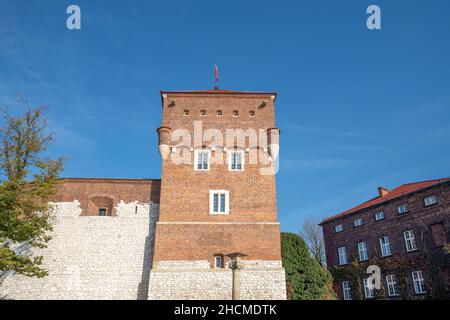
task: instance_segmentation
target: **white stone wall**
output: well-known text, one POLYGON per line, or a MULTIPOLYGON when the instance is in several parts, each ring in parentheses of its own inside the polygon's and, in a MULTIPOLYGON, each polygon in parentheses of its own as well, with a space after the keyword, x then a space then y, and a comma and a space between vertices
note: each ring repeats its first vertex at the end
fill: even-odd
MULTIPOLYGON (((117 216, 112 217, 88 216, 80 216, 81 210, 78 200, 73 202, 61 202, 55 204, 52 238, 45 249, 33 249, 35 254, 44 256, 43 265, 49 272, 48 276, 42 279, 26 277, 12 273, 0 274, 0 296, 9 299, 146 299, 148 294, 148 286, 154 242, 154 229, 158 214, 158 205, 138 202, 127 203, 121 202, 117 205, 117 216)), ((27 248, 20 247, 16 249, 26 252, 27 248)))
MULTIPOLYGON (((199 299, 214 300, 228 300, 232 298, 232 270, 226 266, 222 269, 215 269, 211 267, 208 261, 198 260, 200 261, 161 261, 155 264, 150 274, 150 278, 149 299, 160 300, 168 299, 179 300, 195 300, 199 299)), ((286 299, 286 289, 285 272, 280 261, 243 260, 244 267, 240 272, 241 299, 246 300, 282 300, 286 299)))

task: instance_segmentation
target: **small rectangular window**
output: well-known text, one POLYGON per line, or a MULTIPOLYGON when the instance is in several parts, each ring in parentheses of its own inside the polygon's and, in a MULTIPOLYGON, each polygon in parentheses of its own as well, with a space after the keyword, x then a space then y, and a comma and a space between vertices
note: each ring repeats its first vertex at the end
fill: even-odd
POLYGON ((217 116, 222 116, 222 110, 217 110, 216 113, 217 116))
POLYGON ((359 257, 360 261, 366 261, 370 258, 368 258, 367 246, 365 241, 362 241, 358 243, 358 249, 359 257))
POLYGON ((361 218, 357 218, 359 219, 354 220, 354 227, 358 227, 363 225, 363 219, 361 218))
POLYGON ((429 206, 433 205, 437 203, 437 198, 434 196, 429 196, 431 197, 426 197, 424 200, 424 202, 425 206, 429 206))
POLYGON ((222 256, 218 255, 216 255, 214 259, 214 264, 215 268, 223 268, 223 260, 222 256))
POLYGON ((238 110, 234 110, 233 113, 233 117, 238 117, 239 115, 239 111, 238 110))
POLYGON ((405 205, 398 206, 397 209, 399 214, 403 214, 407 212, 408 212, 408 208, 407 204, 403 204, 405 205))
POLYGON ((418 270, 420 271, 414 271, 412 272, 412 276, 414 287, 415 293, 418 294, 423 294, 426 292, 425 287, 423 275, 422 271, 418 270))
POLYGON ((255 117, 255 111, 249 111, 249 116, 251 117, 255 117))
POLYGON ((189 116, 189 110, 184 110, 183 116, 184 115, 185 116, 189 116))
POLYGON ((346 249, 345 247, 339 247, 338 249, 339 263, 340 265, 344 265, 347 264, 347 260, 346 249))
POLYGON ((233 151, 229 152, 229 159, 228 157, 229 165, 229 170, 232 171, 241 171, 243 170, 244 158, 244 153, 241 151, 233 151))
POLYGON ((343 225, 341 224, 339 224, 335 226, 335 231, 336 233, 344 231, 343 230, 343 225))
POLYGON ((388 291, 388 296, 392 297, 394 296, 398 296, 399 294, 397 280, 395 275, 393 274, 389 274, 391 275, 386 275, 386 283, 388 291))
POLYGON ((351 291, 350 281, 343 281, 342 284, 343 296, 344 300, 352 300, 352 296, 351 291))
POLYGON ((208 150, 195 150, 194 157, 195 155, 194 167, 196 171, 208 171, 210 167, 210 151, 208 150))
POLYGON ((225 190, 210 190, 210 214, 228 214, 229 212, 229 192, 225 190))
POLYGON ((206 110, 200 110, 200 116, 205 116, 206 114, 206 110))
POLYGON ((380 243, 381 251, 383 257, 390 256, 392 255, 392 253, 390 241, 388 236, 384 236, 379 239, 380 243))
POLYGON ((365 298, 368 299, 374 298, 374 287, 373 283, 368 280, 371 278, 366 278, 362 280, 364 281, 363 282, 365 298))
POLYGON ((105 208, 100 208, 98 212, 98 215, 101 216, 106 216, 107 214, 107 209, 105 208))
POLYGON ((414 232, 413 230, 409 230, 404 232, 404 237, 406 249, 407 253, 408 252, 416 251, 417 249, 414 232))
POLYGON ((385 219, 385 215, 384 211, 380 211, 376 213, 375 214, 375 220, 378 221, 385 219))

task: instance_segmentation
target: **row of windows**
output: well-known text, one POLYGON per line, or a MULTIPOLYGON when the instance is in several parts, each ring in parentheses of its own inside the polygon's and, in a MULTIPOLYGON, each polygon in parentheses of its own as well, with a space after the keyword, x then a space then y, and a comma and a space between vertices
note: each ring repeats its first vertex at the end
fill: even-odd
MULTIPOLYGON (((430 196, 423 199, 425 207, 437 204, 437 200, 436 196, 430 196)), ((408 212, 409 211, 407 203, 402 205, 398 206, 397 209, 398 214, 404 214, 408 212)), ((385 218, 385 212, 383 211, 379 211, 374 214, 374 220, 377 221, 384 220, 385 218)), ((353 221, 353 225, 355 228, 358 227, 362 226, 364 223, 363 218, 359 217, 353 221)), ((336 233, 341 232, 344 230, 343 224, 338 224, 336 225, 335 226, 335 231, 336 233)))
MULTIPOLYGON (((415 235, 413 230, 408 230, 403 233, 405 244, 406 252, 412 252, 417 250, 416 240, 415 235)), ((383 236, 379 238, 379 242, 381 251, 381 255, 384 257, 391 256, 392 252, 391 242, 389 236, 383 236)), ((365 241, 361 241, 357 243, 358 255, 360 261, 365 261, 369 260, 367 245, 365 241)), ((342 246, 338 248, 339 265, 344 265, 348 263, 346 246, 342 246)))
MULTIPOLYGON (((216 110, 216 116, 220 117, 220 116, 224 115, 223 114, 222 110, 216 110)), ((237 110, 233 110, 233 117, 239 117, 239 111, 237 110)), ((248 112, 250 117, 255 117, 255 111, 252 110, 248 112)), ((189 110, 184 110, 183 116, 189 116, 190 113, 189 110)), ((200 116, 206 116, 206 110, 200 110, 200 116)))
MULTIPOLYGON (((411 277, 413 282, 414 292, 417 294, 426 294, 425 283, 422 271, 420 270, 416 270, 411 273, 411 277)), ((400 295, 397 278, 395 274, 389 274, 385 276, 386 289, 388 297, 395 297, 400 295)), ((363 281, 364 295, 366 299, 370 299, 374 298, 374 284, 369 281, 369 278, 365 278, 363 281)), ((350 281, 342 281, 342 291, 344 300, 352 300, 352 290, 351 286, 350 281)))
MULTIPOLYGON (((211 154, 211 150, 195 150, 194 167, 195 171, 210 171, 211 154)), ((244 171, 244 151, 229 151, 228 154, 228 167, 229 171, 244 171)))

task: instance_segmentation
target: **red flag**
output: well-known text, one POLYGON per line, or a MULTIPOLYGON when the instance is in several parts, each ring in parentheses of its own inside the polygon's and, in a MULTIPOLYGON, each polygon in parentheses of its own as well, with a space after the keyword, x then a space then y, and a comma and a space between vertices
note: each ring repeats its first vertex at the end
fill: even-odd
POLYGON ((216 82, 217 81, 219 80, 219 73, 217 65, 215 64, 214 69, 216 82))

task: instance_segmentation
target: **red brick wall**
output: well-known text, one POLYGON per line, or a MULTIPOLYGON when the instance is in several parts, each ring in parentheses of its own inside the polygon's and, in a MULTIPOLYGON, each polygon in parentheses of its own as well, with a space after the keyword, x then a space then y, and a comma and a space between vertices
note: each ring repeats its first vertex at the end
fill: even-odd
MULTIPOLYGON (((170 158, 163 160, 160 210, 160 221, 196 222, 277 222, 275 175, 261 175, 259 169, 269 165, 249 164, 249 154, 245 153, 244 171, 234 172, 228 170, 226 154, 219 148, 212 152, 212 158, 217 151, 223 154, 224 164, 212 163, 209 171, 201 172, 194 170, 194 152, 191 152, 191 164, 174 164, 170 158), (230 200, 230 212, 226 215, 209 215, 209 190, 228 189, 230 200)), ((167 225, 157 224, 155 260, 168 260, 210 259, 216 254, 226 254, 233 250, 245 253, 252 259, 280 260, 280 245, 278 225, 255 225, 251 226, 235 225, 167 225)), ((163 101, 163 117, 162 126, 168 126, 173 130, 181 128, 189 130, 193 139, 194 121, 202 121, 203 132, 209 128, 220 129, 224 138, 224 143, 215 145, 221 148, 225 143, 225 130, 233 128, 263 130, 275 127, 274 102, 271 95, 236 95, 222 94, 202 95, 178 94, 168 94, 163 101), (233 110, 239 111, 239 117, 233 117, 233 110), (201 109, 206 111, 206 116, 200 116, 201 109), (250 118, 249 111, 255 111, 255 116, 250 118), (222 110, 222 116, 216 116, 217 110, 222 110), (172 100, 176 101, 175 106, 168 106, 172 100), (184 116, 184 110, 189 110, 189 116, 184 116), (261 107, 262 100, 266 102, 265 106, 261 107)), ((178 141, 172 141, 172 145, 176 145, 178 141)), ((206 142, 204 146, 210 146, 210 142, 206 142)))
POLYGON ((70 178, 66 179, 62 179, 58 191, 54 196, 52 200, 55 202, 70 202, 76 200, 80 202, 83 215, 98 215, 98 207, 108 207, 108 214, 115 214, 115 206, 122 200, 126 203, 137 201, 143 203, 148 203, 150 202, 159 203, 160 187, 160 180, 148 179, 115 179, 70 178))

